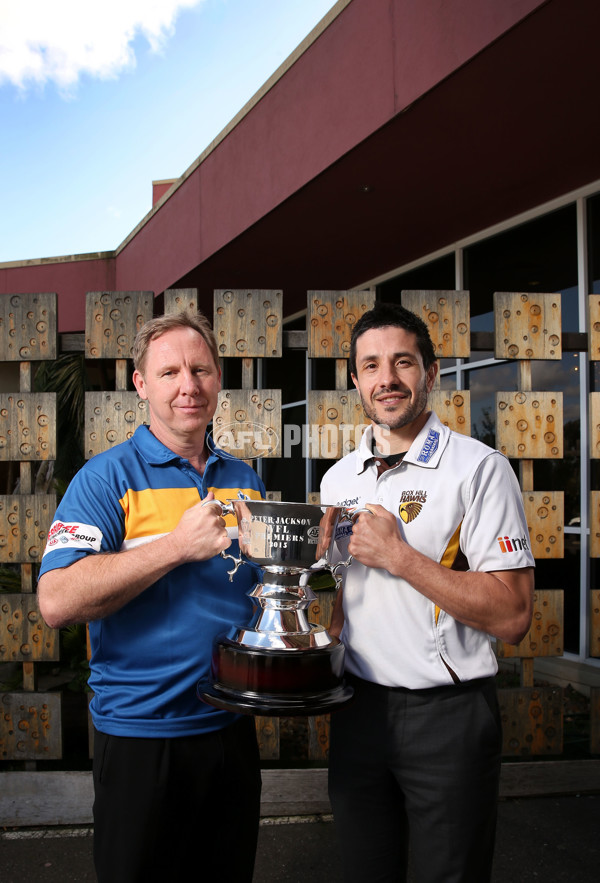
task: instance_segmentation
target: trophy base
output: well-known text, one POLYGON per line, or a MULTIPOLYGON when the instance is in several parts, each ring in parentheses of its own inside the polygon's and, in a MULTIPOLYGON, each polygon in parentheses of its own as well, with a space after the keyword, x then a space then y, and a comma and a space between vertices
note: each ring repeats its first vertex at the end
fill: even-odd
POLYGON ((326 714, 344 706, 351 700, 354 690, 344 684, 332 690, 314 695, 300 695, 293 697, 277 697, 220 689, 209 681, 198 683, 198 695, 201 700, 217 708, 240 714, 246 714, 272 716, 308 716, 326 714))
POLYGON ((213 647, 212 679, 199 682, 197 692, 200 699, 218 708, 240 713, 280 716, 310 715, 327 713, 345 705, 352 697, 354 690, 343 682, 344 646, 335 638, 329 646, 312 649, 289 650, 273 649, 258 649, 239 645, 227 637, 216 641, 213 647))

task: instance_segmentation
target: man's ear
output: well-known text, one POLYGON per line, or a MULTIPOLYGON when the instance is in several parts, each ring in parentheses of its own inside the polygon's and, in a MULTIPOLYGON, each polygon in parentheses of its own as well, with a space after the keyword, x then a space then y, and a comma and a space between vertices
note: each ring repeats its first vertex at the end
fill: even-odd
POLYGON ((427 371, 427 389, 428 393, 432 391, 438 372, 439 366, 437 360, 432 364, 427 371))
POLYGON ((141 373, 136 369, 132 375, 132 379, 137 392, 141 399, 145 400, 147 399, 147 395, 145 391, 145 386, 144 379, 141 373))
POLYGON ((350 374, 353 383, 356 389, 359 390, 358 382, 356 377, 352 372, 351 375, 350 374))

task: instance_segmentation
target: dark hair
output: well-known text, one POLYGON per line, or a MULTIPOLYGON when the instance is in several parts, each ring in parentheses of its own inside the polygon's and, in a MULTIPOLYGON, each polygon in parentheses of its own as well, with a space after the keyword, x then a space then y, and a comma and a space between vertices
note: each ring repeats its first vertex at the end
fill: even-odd
POLYGON ((135 369, 143 375, 148 348, 151 341, 161 336, 165 333, 175 328, 191 328, 199 333, 205 342, 213 358, 216 367, 219 367, 218 349, 215 337, 209 321, 200 310, 196 313, 185 310, 180 312, 167 314, 150 320, 144 324, 137 334, 132 349, 132 356, 135 369))
POLYGON ((414 313, 397 304, 377 302, 374 307, 362 315, 355 324, 352 330, 349 360, 349 367, 352 374, 356 375, 356 343, 358 338, 368 330, 385 327, 398 327, 415 334, 419 351, 422 357, 425 371, 436 361, 435 349, 425 322, 414 313))

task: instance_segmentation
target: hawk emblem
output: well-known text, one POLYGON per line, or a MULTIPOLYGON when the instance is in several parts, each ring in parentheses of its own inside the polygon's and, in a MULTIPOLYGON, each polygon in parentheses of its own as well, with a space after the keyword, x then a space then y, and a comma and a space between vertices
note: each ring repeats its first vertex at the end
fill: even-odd
POLYGON ((421 511, 423 507, 423 503, 416 501, 411 501, 400 504, 399 508, 399 514, 404 523, 412 522, 418 515, 421 511))

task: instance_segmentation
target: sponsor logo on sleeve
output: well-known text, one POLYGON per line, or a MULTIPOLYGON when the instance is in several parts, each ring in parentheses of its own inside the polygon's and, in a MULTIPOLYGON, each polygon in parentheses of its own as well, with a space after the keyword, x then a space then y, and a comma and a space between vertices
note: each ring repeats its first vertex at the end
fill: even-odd
POLYGON ((497 538, 502 554, 509 554, 524 550, 529 551, 530 549, 529 544, 529 540, 527 536, 509 538, 508 536, 502 536, 497 538))
POLYGON ((99 552, 101 548, 102 533, 97 526, 73 522, 66 523, 59 521, 55 521, 50 528, 44 554, 54 550, 63 548, 74 549, 82 549, 99 552))

